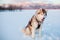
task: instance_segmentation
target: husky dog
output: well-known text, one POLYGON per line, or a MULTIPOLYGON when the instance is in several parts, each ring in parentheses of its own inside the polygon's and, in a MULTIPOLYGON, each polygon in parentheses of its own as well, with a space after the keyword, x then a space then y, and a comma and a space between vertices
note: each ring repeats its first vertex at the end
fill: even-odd
POLYGON ((30 35, 33 39, 35 37, 35 33, 38 28, 39 31, 40 32, 39 28, 40 30, 41 28, 41 24, 42 26, 43 22, 47 15, 47 13, 45 9, 40 8, 40 9, 37 10, 35 14, 35 15, 32 16, 31 20, 30 20, 25 28, 26 29, 21 30, 27 35, 30 35))

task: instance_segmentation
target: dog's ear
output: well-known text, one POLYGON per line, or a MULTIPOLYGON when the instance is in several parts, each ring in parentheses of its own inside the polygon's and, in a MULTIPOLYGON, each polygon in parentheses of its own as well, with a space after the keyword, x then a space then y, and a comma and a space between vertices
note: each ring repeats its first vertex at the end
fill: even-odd
POLYGON ((42 8, 42 12, 44 13, 48 13, 45 11, 47 10, 42 8))
POLYGON ((40 14, 42 12, 46 12, 44 11, 46 10, 41 8, 37 10, 36 13, 36 14, 40 14))
POLYGON ((36 14, 40 12, 39 10, 41 9, 37 9, 36 14))
POLYGON ((47 9, 42 9, 42 11, 45 15, 46 17, 47 15, 47 9))

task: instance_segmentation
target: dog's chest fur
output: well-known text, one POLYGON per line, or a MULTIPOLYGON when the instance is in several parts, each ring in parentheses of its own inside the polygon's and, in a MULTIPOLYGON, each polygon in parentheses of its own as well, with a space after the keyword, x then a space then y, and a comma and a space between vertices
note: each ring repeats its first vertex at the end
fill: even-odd
POLYGON ((39 14, 38 15, 34 15, 34 17, 32 19, 32 23, 31 23, 33 28, 36 28, 34 29, 38 28, 37 29, 40 28, 41 23, 39 23, 43 21, 42 20, 44 17, 44 13, 43 15, 39 14))
POLYGON ((35 16, 34 15, 31 22, 32 28, 36 28, 38 25, 37 21, 36 20, 35 16))

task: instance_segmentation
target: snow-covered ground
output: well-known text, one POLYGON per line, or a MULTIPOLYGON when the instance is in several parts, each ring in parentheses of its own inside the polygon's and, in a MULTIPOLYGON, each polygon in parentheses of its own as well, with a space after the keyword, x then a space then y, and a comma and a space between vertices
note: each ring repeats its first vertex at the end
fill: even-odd
MULTIPOLYGON (((29 37, 25 36, 24 35, 21 30, 25 27, 32 16, 34 15, 36 10, 23 10, 21 11, 17 10, 15 11, 4 11, 0 12, 0 40, 33 40, 29 37)), ((46 19, 45 20, 43 25, 42 26, 42 33, 41 31, 42 35, 41 34, 42 38, 41 39, 44 40, 60 40, 60 10, 48 10, 47 13, 48 14, 46 19)), ((38 40, 38 39, 37 37, 36 40, 38 40)), ((40 40, 40 37, 39 39, 40 40)))

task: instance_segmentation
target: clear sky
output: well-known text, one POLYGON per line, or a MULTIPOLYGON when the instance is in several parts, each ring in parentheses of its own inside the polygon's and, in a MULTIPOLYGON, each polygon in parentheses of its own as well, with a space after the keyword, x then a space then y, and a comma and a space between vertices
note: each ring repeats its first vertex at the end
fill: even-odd
POLYGON ((60 4, 60 0, 0 0, 0 4, 5 3, 6 4, 10 3, 14 3, 25 2, 32 2, 37 3, 35 2, 43 3, 41 2, 45 3, 49 3, 53 4, 51 3, 56 4, 60 4))

